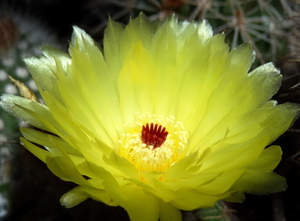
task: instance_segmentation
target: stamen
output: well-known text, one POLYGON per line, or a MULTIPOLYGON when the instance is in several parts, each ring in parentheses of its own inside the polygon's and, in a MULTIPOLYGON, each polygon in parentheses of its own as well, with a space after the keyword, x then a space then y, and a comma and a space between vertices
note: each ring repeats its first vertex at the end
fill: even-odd
POLYGON ((144 125, 143 124, 142 129, 141 136, 142 142, 148 146, 152 145, 154 149, 161 146, 165 141, 167 137, 168 133, 166 130, 166 128, 161 125, 151 123, 149 128, 149 124, 147 122, 146 126, 144 125))
POLYGON ((143 114, 136 113, 131 121, 128 121, 124 126, 124 130, 122 134, 120 134, 120 155, 122 156, 132 163, 138 171, 159 172, 165 171, 176 162, 180 160, 186 154, 185 149, 188 142, 188 133, 185 129, 183 123, 175 120, 175 117, 171 116, 165 117, 147 113, 143 114))

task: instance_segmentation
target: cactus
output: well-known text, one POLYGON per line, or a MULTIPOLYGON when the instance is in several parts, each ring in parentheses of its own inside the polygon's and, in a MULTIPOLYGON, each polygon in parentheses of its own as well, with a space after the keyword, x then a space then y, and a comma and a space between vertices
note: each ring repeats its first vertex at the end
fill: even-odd
POLYGON ((129 17, 134 17, 142 11, 151 19, 163 20, 170 14, 175 13, 180 19, 189 21, 196 20, 207 19, 214 29, 215 33, 225 32, 228 37, 229 45, 233 48, 244 42, 251 42, 254 49, 257 55, 257 65, 265 63, 267 61, 276 61, 276 59, 289 53, 287 45, 291 43, 291 36, 287 33, 296 25, 292 18, 298 15, 300 5, 295 2, 282 0, 160 0, 132 0, 122 1, 118 0, 110 1, 95 0, 90 5, 93 9, 93 16, 99 16, 98 20, 100 24, 92 29, 91 33, 96 35, 103 31, 106 26, 107 19, 103 18, 102 7, 110 8, 109 12, 112 18, 120 21, 127 22, 129 17))
MULTIPOLYGON (((0 93, 18 94, 18 90, 9 79, 9 75, 23 82, 34 91, 36 90, 35 84, 26 68, 22 58, 29 56, 36 56, 41 54, 40 47, 41 45, 46 44, 58 45, 54 35, 46 29, 34 19, 15 11, 10 11, 5 7, 1 7, 7 9, 0 12, 0 64, 0 93)), ((0 113, 0 195, 0 217, 4 216, 7 212, 9 204, 8 195, 10 187, 9 183, 10 171, 10 162, 12 159, 12 152, 15 152, 14 148, 17 144, 18 137, 20 136, 18 128, 21 125, 25 122, 19 122, 13 117, 2 111, 0 113)))

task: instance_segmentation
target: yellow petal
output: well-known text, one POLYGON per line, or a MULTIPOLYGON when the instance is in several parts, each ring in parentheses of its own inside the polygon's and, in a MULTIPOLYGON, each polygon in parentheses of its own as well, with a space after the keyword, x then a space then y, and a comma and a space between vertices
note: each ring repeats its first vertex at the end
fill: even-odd
POLYGON ((87 194, 93 199, 104 203, 110 206, 118 206, 118 204, 113 201, 110 196, 107 192, 107 191, 99 189, 94 188, 82 187, 82 191, 83 191, 87 194))
POLYGON ((52 158, 52 154, 48 151, 42 149, 31 143, 22 137, 21 136, 20 140, 22 144, 23 144, 26 149, 27 149, 38 158, 45 163, 47 162, 47 160, 49 157, 52 158))
POLYGON ((81 155, 81 153, 72 146, 64 141, 60 138, 59 137, 48 134, 43 133, 43 132, 28 128, 20 128, 20 130, 23 136, 28 140, 32 142, 43 146, 54 155, 61 155, 56 145, 57 143, 60 145, 64 146, 64 150, 68 153, 70 154, 81 155))
POLYGON ((270 171, 274 169, 276 169, 275 168, 281 160, 282 151, 280 147, 273 145, 275 146, 271 146, 265 149, 257 159, 249 164, 248 164, 246 168, 249 170, 270 171))
POLYGON ((133 179, 139 179, 139 177, 136 168, 128 161, 124 158, 120 156, 114 152, 113 151, 109 157, 105 157, 104 155, 104 162, 109 166, 110 166, 115 169, 123 172, 125 176, 126 177, 133 179))
POLYGON ((159 216, 159 206, 158 199, 150 195, 146 194, 140 189, 132 185, 122 186, 123 187, 113 185, 112 183, 105 183, 105 187, 112 197, 112 199, 125 209, 127 211, 131 221, 138 221, 142 220, 149 221, 154 221, 158 220, 159 216))
POLYGON ((188 174, 192 174, 198 172, 201 166, 201 161, 202 157, 206 156, 208 151, 210 150, 208 150, 203 153, 199 152, 201 151, 192 153, 187 156, 183 158, 179 161, 177 162, 166 171, 166 174, 164 178, 166 181, 170 181, 180 179, 184 177, 188 174))
POLYGON ((182 216, 181 211, 171 205, 160 200, 159 202, 160 212, 159 217, 161 218, 158 220, 163 221, 180 221, 182 220, 182 216))
POLYGON ((201 167, 200 172, 211 173, 215 171, 232 171, 232 169, 237 169, 242 168, 246 166, 253 161, 258 158, 261 153, 269 140, 268 137, 263 137, 259 138, 255 138, 247 142, 243 143, 232 144, 226 145, 221 145, 224 147, 217 150, 203 159, 202 163, 203 163, 201 167))
POLYGON ((212 207, 215 203, 217 201, 220 199, 224 198, 231 193, 229 193, 218 195, 213 195, 215 196, 203 194, 195 190, 181 190, 176 193, 176 194, 178 198, 177 200, 173 200, 170 204, 182 210, 192 210, 200 208, 212 207))
POLYGON ((274 172, 266 172, 251 170, 247 170, 245 174, 234 184, 233 189, 235 189, 248 193, 259 195, 264 195, 273 193, 285 190, 287 188, 287 184, 285 178, 279 175, 274 172))
POLYGON ((47 107, 46 106, 25 98, 6 94, 8 95, 2 95, 0 104, 2 108, 10 114, 14 116, 19 119, 21 119, 26 122, 38 128, 42 129, 47 130, 47 126, 46 128, 42 123, 36 116, 36 115, 31 114, 37 112, 41 114, 44 117, 48 118, 49 121, 51 121, 52 117, 47 107))
MULTIPOLYGON (((235 182, 245 173, 245 169, 238 169, 236 170, 218 175, 217 178, 203 185, 198 185, 200 186, 194 188, 201 193, 213 195, 223 194, 230 190, 230 189, 235 182)), ((199 179, 201 179, 201 173, 199 176, 199 179)))
POLYGON ((33 79, 35 80, 36 84, 40 91, 43 90, 47 91, 51 91, 56 98, 57 99, 61 101, 62 101, 59 88, 56 80, 53 71, 56 71, 55 63, 53 58, 43 58, 39 59, 35 58, 26 58, 24 60, 28 69, 32 75, 33 79), (42 75, 39 73, 43 73, 42 75))

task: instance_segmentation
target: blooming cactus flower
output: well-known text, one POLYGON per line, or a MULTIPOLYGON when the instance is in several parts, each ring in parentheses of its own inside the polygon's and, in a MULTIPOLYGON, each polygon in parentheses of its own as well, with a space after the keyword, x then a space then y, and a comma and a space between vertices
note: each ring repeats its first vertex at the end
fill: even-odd
POLYGON ((163 22, 149 22, 145 16, 141 15, 125 27, 110 20, 105 36, 103 52, 83 30, 75 27, 68 55, 52 47, 44 47, 44 58, 26 58, 26 63, 37 85, 45 103, 41 104, 33 100, 11 95, 2 95, 1 106, 9 113, 30 123, 35 128, 20 128, 23 135, 21 141, 27 149, 45 163, 52 172, 62 180, 74 182, 79 185, 62 196, 61 203, 67 207, 72 207, 89 198, 103 202, 111 206, 123 206, 133 221, 146 220, 152 221, 181 220, 180 210, 190 210, 213 206, 215 202, 221 199, 233 202, 240 202, 244 200, 244 193, 261 194, 268 194, 286 189, 285 179, 272 171, 281 160, 281 150, 279 146, 267 146, 288 129, 299 113, 299 105, 287 103, 279 105, 270 99, 279 89, 282 77, 273 64, 268 63, 248 73, 255 56, 250 44, 244 44, 230 51, 228 45, 224 43, 224 34, 213 35, 211 27, 206 21, 199 23, 178 22, 174 16, 163 22))

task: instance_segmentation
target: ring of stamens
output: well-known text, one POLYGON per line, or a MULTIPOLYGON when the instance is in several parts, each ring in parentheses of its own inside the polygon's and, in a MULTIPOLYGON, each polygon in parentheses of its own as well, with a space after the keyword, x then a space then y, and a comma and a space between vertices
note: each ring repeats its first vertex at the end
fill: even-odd
POLYGON ((175 121, 175 117, 171 116, 167 117, 158 117, 152 114, 137 114, 134 115, 133 120, 124 125, 125 131, 121 136, 119 141, 120 145, 120 154, 134 165, 138 171, 153 171, 160 172, 165 171, 172 165, 183 157, 185 153, 184 151, 188 141, 187 132, 181 122, 175 121))

